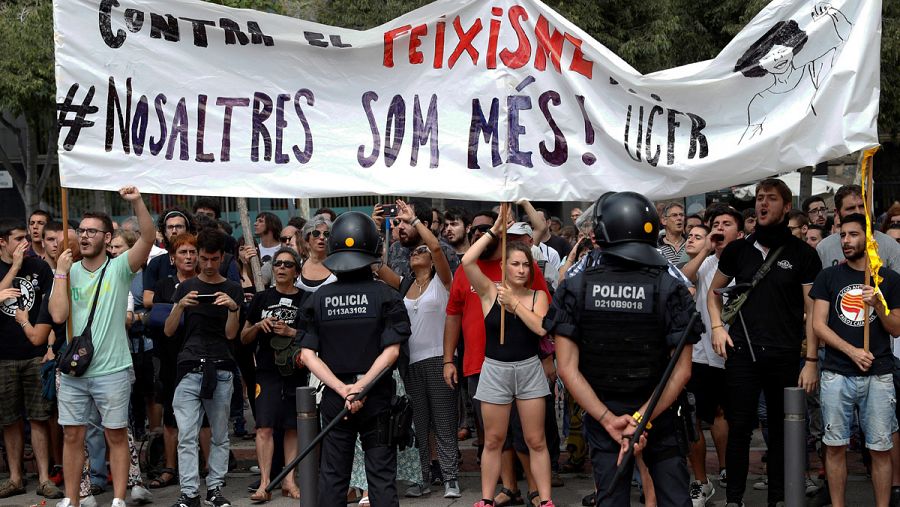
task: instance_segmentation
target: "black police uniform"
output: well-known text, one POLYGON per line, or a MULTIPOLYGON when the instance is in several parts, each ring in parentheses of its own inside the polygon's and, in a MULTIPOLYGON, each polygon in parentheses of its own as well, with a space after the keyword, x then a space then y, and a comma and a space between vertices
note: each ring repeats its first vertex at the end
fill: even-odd
MULTIPOLYGON (((564 281, 556 292, 545 326, 549 333, 570 338, 579 349, 579 370, 612 415, 633 415, 651 396, 654 389, 661 379, 671 354, 695 309, 695 304, 686 286, 668 273, 665 260, 653 249, 626 235, 625 248, 616 253, 609 247, 597 265, 564 281), (650 257, 647 263, 635 262, 650 257)), ((675 409, 671 408, 652 421, 652 429, 647 430, 647 445, 642 456, 651 472, 659 506, 691 506, 685 444, 679 442, 675 409)), ((613 440, 599 422, 584 414, 584 436, 589 444, 599 506, 621 506, 630 504, 630 481, 621 481, 609 498, 603 498, 616 470, 621 443, 613 440)), ((688 345, 699 341, 702 327, 698 325, 688 337, 688 345)), ((601 229, 594 232, 598 238, 606 232, 601 229)), ((646 223, 654 223, 654 210, 646 223)))
MULTIPOLYGON (((385 284, 375 280, 367 262, 376 262, 377 257, 355 263, 365 265, 345 272, 337 272, 337 282, 323 286, 309 297, 301 310, 301 331, 298 337, 300 347, 315 350, 336 377, 346 384, 352 384, 370 369, 376 359, 386 347, 407 341, 411 333, 407 311, 399 293, 385 284)), ((359 434, 365 454, 365 465, 371 502, 374 507, 400 505, 396 485, 396 444, 387 441, 385 427, 390 414, 390 403, 395 391, 392 375, 386 374, 368 393, 361 410, 339 423, 322 441, 318 506, 344 506, 351 475, 356 439, 359 434)), ((326 386, 323 393, 320 409, 323 423, 328 424, 343 408, 346 400, 326 386)), ((332 230, 332 237, 339 242, 356 235, 355 245, 360 243, 359 230, 351 231, 349 235, 335 237, 340 225, 336 220, 332 230)), ((372 222, 372 234, 378 235, 372 222)), ((363 235, 369 235, 366 225, 363 235)))

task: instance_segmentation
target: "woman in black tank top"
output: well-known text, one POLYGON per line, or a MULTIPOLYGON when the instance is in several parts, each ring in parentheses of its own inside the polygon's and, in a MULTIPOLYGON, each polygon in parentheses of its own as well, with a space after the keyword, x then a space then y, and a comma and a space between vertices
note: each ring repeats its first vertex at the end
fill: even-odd
POLYGON ((481 463, 482 503, 477 505, 491 505, 500 471, 500 461, 507 430, 511 405, 510 398, 516 402, 526 443, 529 448, 531 460, 530 466, 542 504, 552 506, 550 458, 546 445, 544 429, 545 396, 535 386, 543 387, 543 393, 550 393, 538 359, 539 339, 546 334, 541 322, 550 307, 546 292, 531 290, 534 275, 533 260, 529 246, 521 242, 508 242, 506 264, 500 268, 506 273, 506 284, 501 286, 482 271, 500 259, 479 260, 483 253, 497 247, 502 222, 509 216, 507 204, 502 204, 500 215, 492 228, 470 247, 462 259, 462 265, 469 282, 479 296, 485 318, 486 348, 486 359, 481 371, 477 398, 481 403, 485 429, 485 440, 481 463), (506 311, 504 336, 501 344, 500 322, 503 311, 506 311))

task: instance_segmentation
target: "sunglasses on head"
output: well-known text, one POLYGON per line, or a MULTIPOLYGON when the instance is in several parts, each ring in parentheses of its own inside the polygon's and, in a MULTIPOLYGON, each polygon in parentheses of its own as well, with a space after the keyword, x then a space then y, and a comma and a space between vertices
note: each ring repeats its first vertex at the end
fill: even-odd
POLYGON ((277 268, 278 267, 284 267, 288 269, 290 269, 295 268, 297 264, 293 261, 289 260, 277 260, 272 263, 272 266, 277 268))
POLYGON ((328 231, 321 231, 317 229, 312 231, 311 231, 310 235, 314 238, 318 238, 321 236, 326 239, 330 237, 330 232, 328 231))

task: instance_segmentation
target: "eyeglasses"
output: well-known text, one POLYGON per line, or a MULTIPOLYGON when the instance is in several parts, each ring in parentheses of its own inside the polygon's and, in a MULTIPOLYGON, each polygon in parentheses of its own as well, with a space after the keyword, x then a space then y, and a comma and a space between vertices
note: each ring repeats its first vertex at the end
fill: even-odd
POLYGON ((420 245, 420 246, 416 248, 410 252, 410 256, 418 255, 423 254, 429 252, 429 249, 427 245, 420 245))
POLYGON ((92 228, 77 228, 75 233, 79 236, 85 235, 89 238, 93 238, 99 233, 105 234, 107 231, 103 230, 92 228))
POLYGON ((279 267, 283 267, 288 269, 292 269, 296 267, 297 265, 294 261, 286 260, 278 260, 274 262, 273 261, 272 266, 276 268, 279 267))
POLYGON ((684 218, 686 214, 682 213, 671 213, 667 215, 666 216, 666 217, 677 218, 684 218))
POLYGON ((287 243, 291 241, 292 237, 290 236, 282 236, 279 238, 281 243, 287 243))
POLYGON ((828 209, 827 207, 822 207, 818 208, 810 208, 808 212, 808 215, 824 215, 827 213, 828 209))
POLYGON ((167 231, 186 230, 186 226, 182 224, 169 224, 171 225, 166 225, 166 229, 167 231))
POLYGON ((313 238, 318 238, 321 236, 326 239, 330 237, 330 232, 328 231, 321 231, 317 229, 315 229, 310 233, 313 238))

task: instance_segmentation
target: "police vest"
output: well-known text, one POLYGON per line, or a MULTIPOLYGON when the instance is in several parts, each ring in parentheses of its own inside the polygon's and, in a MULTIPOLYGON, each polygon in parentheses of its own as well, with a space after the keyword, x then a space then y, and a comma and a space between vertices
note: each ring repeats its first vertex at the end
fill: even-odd
POLYGON ((626 270, 616 266, 602 264, 585 272, 583 279, 583 301, 579 305, 579 369, 595 391, 601 394, 648 395, 660 379, 668 361, 668 348, 665 341, 666 331, 664 316, 666 299, 661 290, 662 269, 650 267, 626 270))
POLYGON ((384 324, 382 309, 385 298, 385 289, 392 290, 380 282, 366 280, 343 283, 339 281, 322 287, 313 294, 318 328, 319 348, 319 356, 335 375, 363 374, 367 372, 382 351, 381 340, 384 324))

